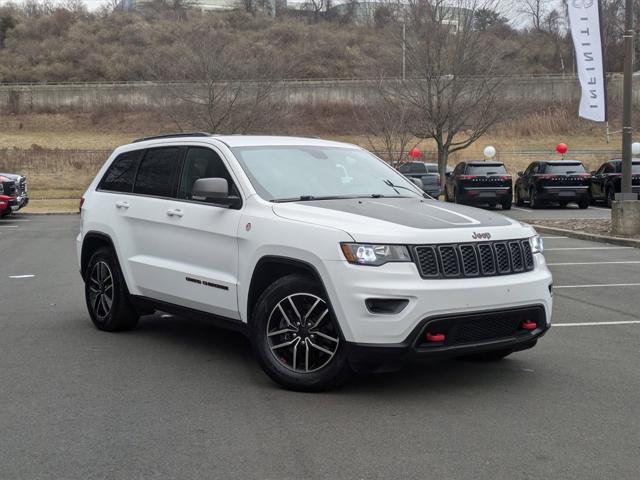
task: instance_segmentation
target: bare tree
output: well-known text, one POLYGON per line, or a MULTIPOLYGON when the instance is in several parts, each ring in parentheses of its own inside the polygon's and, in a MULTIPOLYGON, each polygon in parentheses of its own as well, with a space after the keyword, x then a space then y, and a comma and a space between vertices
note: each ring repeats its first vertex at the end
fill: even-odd
POLYGON ((368 96, 366 104, 360 107, 354 107, 354 113, 357 120, 364 128, 371 151, 394 166, 398 166, 405 161, 410 147, 415 145, 415 139, 412 126, 414 115, 412 104, 388 86, 384 80, 380 80, 374 87, 370 96, 368 96))
POLYGON ((485 34, 472 28, 474 12, 481 8, 495 8, 494 0, 458 0, 445 2, 441 0, 419 0, 420 4, 412 5, 406 41, 408 73, 407 80, 390 81, 387 86, 393 94, 390 98, 399 99, 410 106, 414 122, 413 126, 415 135, 434 140, 437 147, 440 175, 444 178, 449 154, 467 148, 483 136, 489 128, 502 119, 504 114, 498 107, 502 81, 498 69, 499 52, 485 42, 485 34))
POLYGON ((520 0, 521 4, 519 11, 526 17, 531 24, 534 31, 541 32, 544 30, 545 20, 548 8, 549 0, 520 0))
POLYGON ((244 133, 264 131, 286 112, 286 102, 275 100, 274 95, 276 87, 288 70, 288 66, 275 55, 240 47, 232 43, 222 32, 203 29, 186 38, 178 39, 173 54, 167 54, 154 61, 152 68, 158 77, 175 79, 164 88, 158 99, 159 104, 180 130, 195 128, 207 130, 212 133, 244 133))

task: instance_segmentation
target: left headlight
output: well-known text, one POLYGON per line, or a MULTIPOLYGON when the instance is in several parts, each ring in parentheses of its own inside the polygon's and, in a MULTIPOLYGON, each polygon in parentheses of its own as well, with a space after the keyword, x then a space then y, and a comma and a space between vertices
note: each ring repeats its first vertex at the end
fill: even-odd
POLYGON ((532 250, 532 253, 543 253, 544 249, 544 243, 542 238, 538 235, 534 236, 529 239, 532 250))
POLYGON ((368 244, 342 243, 341 248, 343 253, 348 262, 359 265, 380 266, 390 262, 411 262, 411 258, 407 247, 399 245, 378 245, 368 244))

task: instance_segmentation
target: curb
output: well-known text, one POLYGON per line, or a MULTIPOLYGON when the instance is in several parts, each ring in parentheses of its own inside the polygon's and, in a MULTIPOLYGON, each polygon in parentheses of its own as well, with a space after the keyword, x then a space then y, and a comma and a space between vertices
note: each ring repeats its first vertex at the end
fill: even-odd
POLYGON ((11 215, 11 216, 7 218, 16 218, 32 216, 36 216, 57 215, 77 215, 80 213, 76 211, 75 212, 71 212, 67 211, 68 212, 31 212, 11 215))
POLYGON ((531 223, 537 232, 542 233, 562 234, 562 235, 567 237, 590 241, 631 247, 636 248, 640 248, 640 240, 594 234, 552 227, 537 225, 533 222, 531 223))

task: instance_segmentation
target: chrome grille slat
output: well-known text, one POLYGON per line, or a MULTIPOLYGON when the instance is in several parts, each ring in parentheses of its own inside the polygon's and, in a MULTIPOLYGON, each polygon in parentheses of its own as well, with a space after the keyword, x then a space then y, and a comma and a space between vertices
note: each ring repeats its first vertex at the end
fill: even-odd
POLYGON ((422 278, 426 279, 443 278, 451 279, 516 274, 530 271, 534 269, 535 263, 529 240, 528 239, 477 243, 455 244, 421 245, 413 247, 414 259, 422 278))

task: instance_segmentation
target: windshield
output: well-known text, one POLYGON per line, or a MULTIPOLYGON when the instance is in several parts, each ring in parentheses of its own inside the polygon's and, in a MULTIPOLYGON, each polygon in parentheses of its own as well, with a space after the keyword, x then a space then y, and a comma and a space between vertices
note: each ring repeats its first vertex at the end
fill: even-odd
POLYGON ((568 174, 585 173, 586 171, 584 167, 581 163, 565 163, 561 164, 547 164, 546 166, 545 173, 560 174, 568 174))
POLYGON ((232 148, 233 152, 250 179, 258 194, 263 198, 270 201, 309 200, 330 197, 365 197, 378 196, 391 197, 422 196, 416 186, 383 162, 367 152, 357 149, 309 146, 261 146, 232 148))
POLYGON ((499 174, 501 175, 508 174, 503 164, 497 163, 498 164, 474 165, 467 165, 466 173, 472 175, 495 175, 499 174))

